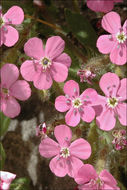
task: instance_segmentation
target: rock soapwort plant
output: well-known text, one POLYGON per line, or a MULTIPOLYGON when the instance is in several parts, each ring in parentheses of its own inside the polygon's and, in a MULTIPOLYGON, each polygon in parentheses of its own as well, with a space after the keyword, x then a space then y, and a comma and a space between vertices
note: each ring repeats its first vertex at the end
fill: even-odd
MULTIPOLYGON (((22 6, 17 6, 17 0, 13 2, 4 2, 5 8, 0 7, 0 43, 1 49, 0 53, 1 57, 0 78, 0 120, 1 118, 0 133, 1 141, 0 146, 1 150, 0 155, 0 190, 30 190, 34 189, 39 190, 45 189, 52 190, 90 190, 125 190, 126 186, 124 177, 127 173, 125 156, 127 147, 127 141, 125 127, 127 124, 127 81, 125 67, 127 60, 127 21, 122 15, 118 8, 122 9, 121 5, 125 3, 121 0, 87 0, 86 2, 77 0, 71 1, 56 1, 34 0, 23 1, 22 6), (18 167, 18 174, 12 174, 16 172, 12 165, 8 168, 9 157, 6 147, 4 151, 6 134, 10 125, 10 121, 20 121, 30 114, 41 101, 48 105, 50 114, 44 119, 40 121, 40 115, 36 117, 37 125, 36 129, 32 131, 34 135, 36 147, 38 146, 39 160, 46 158, 51 160, 46 162, 42 162, 43 172, 42 182, 32 182, 28 179, 15 177, 29 172, 29 168, 21 174, 18 167), (58 178, 52 178, 49 185, 47 177, 49 171, 58 178), (55 111, 55 117, 51 120, 52 109, 52 105, 55 111), (58 181, 60 177, 64 177, 62 187, 58 181), (34 107, 30 102, 35 95, 34 107), (27 101, 27 103, 20 105, 18 101, 27 101), (28 107, 28 103, 30 106, 29 113, 24 108, 28 107), (54 187, 51 182, 57 180, 54 187), (68 180, 68 184, 64 182, 64 178, 68 180), (101 19, 101 26, 97 26, 101 19), (49 164, 50 171, 46 170, 49 164), (104 34, 105 30, 110 34, 104 34), (124 21, 123 27, 120 23, 124 21), (43 165, 48 162, 45 168, 43 165), (46 180, 46 185, 42 183, 46 180), (97 21, 94 25, 95 19, 97 21), (30 101, 27 100, 31 97, 30 101), (9 170, 14 169, 14 171, 9 170)), ((28 143, 32 143, 32 151, 34 151, 32 137, 28 143)), ((16 130, 20 137, 19 131, 26 132, 25 130, 16 130)), ((40 175, 39 167, 36 167, 37 171, 40 175)), ((19 146, 16 138, 15 145, 19 146)), ((9 143, 9 151, 12 148, 9 143)), ((40 108, 43 112, 44 107, 40 108)))

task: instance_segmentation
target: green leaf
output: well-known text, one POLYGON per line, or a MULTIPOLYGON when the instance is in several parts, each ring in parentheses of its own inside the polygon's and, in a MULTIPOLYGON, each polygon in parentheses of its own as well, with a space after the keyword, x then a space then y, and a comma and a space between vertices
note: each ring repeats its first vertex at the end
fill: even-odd
POLYGON ((29 190, 30 188, 29 189, 30 180, 27 178, 18 178, 17 180, 16 178, 10 186, 10 190, 15 190, 13 189, 18 190, 29 190))
POLYGON ((8 129, 10 122, 10 118, 6 117, 1 111, 0 113, 0 137, 4 135, 8 129))
POLYGON ((0 143, 0 170, 2 170, 2 168, 3 168, 6 156, 2 143, 0 143))
POLYGON ((65 10, 65 17, 69 27, 70 31, 75 35, 82 45, 84 45, 87 49, 87 47, 91 49, 91 48, 97 51, 96 44, 97 37, 96 33, 93 28, 89 21, 83 16, 80 14, 71 12, 70 10, 66 9, 65 10))

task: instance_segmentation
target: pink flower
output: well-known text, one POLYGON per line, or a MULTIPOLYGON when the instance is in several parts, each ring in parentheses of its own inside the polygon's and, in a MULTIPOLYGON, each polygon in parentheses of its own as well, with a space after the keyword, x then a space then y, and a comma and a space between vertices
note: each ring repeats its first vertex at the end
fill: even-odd
POLYGON ((9 47, 12 46, 18 41, 19 37, 18 31, 13 27, 10 25, 18 25, 22 23, 24 19, 24 13, 22 9, 18 6, 12 6, 3 16, 1 10, 0 13, 0 32, 1 36, 0 43, 0 47, 3 44, 9 47))
POLYGON ((48 137, 42 140, 39 146, 39 151, 42 156, 48 158, 54 157, 50 162, 49 166, 51 170, 56 176, 63 177, 67 174, 71 177, 73 177, 77 170, 78 169, 83 165, 83 162, 79 159, 87 159, 90 157, 91 153, 91 147, 89 143, 85 140, 81 138, 76 140, 75 141, 71 143, 72 133, 70 129, 70 128, 65 125, 60 125, 55 127, 54 134, 58 142, 58 143, 48 137))
POLYGON ((28 60, 24 62, 21 66, 21 73, 24 78, 28 81, 32 81, 34 82, 34 86, 39 89, 49 89, 53 83, 53 79, 57 82, 61 82, 65 81, 68 75, 68 68, 69 68, 71 64, 71 60, 69 56, 65 53, 62 53, 64 49, 65 45, 65 42, 58 36, 54 36, 49 38, 48 38, 47 42, 45 46, 45 51, 43 48, 43 44, 41 39, 35 37, 28 40, 25 45, 24 48, 25 54, 29 56, 34 60, 28 60))
POLYGON ((109 54, 110 52, 110 59, 114 64, 121 65, 125 64, 127 61, 127 19, 124 23, 123 28, 121 25, 120 16, 115 12, 110 12, 105 15, 102 20, 102 26, 106 31, 110 33, 110 35, 103 35, 98 38, 97 42, 97 46, 100 52, 104 54, 109 54))
POLYGON ((120 190, 120 189, 117 185, 117 183, 114 177, 106 170, 105 169, 101 171, 99 175, 97 173, 93 166, 89 164, 86 164, 84 165, 79 169, 77 173, 74 177, 75 181, 79 184, 78 189, 81 190, 120 190))
POLYGON ((126 131, 124 130, 114 130, 112 134, 114 137, 113 141, 111 142, 115 145, 115 149, 118 150, 124 149, 126 147, 127 149, 127 144, 126 131))
POLYGON ((31 90, 29 85, 26 81, 22 80, 17 80, 19 76, 19 72, 17 67, 15 65, 11 64, 5 64, 0 70, 1 83, 0 84, 0 110, 8 117, 13 118, 20 114, 20 106, 16 99, 22 100, 22 101, 26 100, 30 97, 31 93, 31 90))
POLYGON ((112 10, 114 6, 114 3, 119 2, 123 2, 123 0, 87 0, 87 4, 88 8, 89 8, 94 11, 97 12, 104 12, 104 13, 108 12, 112 10))
POLYGON ((127 99, 127 95, 126 91, 127 87, 127 78, 125 78, 120 81, 119 77, 114 73, 112 73, 108 72, 101 77, 99 85, 100 85, 100 87, 106 96, 99 96, 98 101, 100 101, 103 108, 103 110, 100 115, 96 118, 98 126, 103 130, 108 131, 114 128, 115 126, 116 120, 116 118, 117 116, 121 124, 126 126, 127 124, 127 104, 122 101, 125 101, 127 99))
POLYGON ((13 179, 14 180, 15 179, 16 175, 12 173, 3 171, 0 171, 0 190, 9 190, 10 185, 13 179))
POLYGON ((80 121, 80 116, 84 122, 90 122, 94 119, 95 115, 95 112, 93 108, 91 106, 93 105, 97 98, 97 93, 94 89, 90 88, 86 89, 80 96, 79 93, 79 87, 78 83, 72 80, 70 80, 65 83, 64 87, 63 91, 64 89, 65 96, 60 96, 56 98, 55 103, 55 107, 58 111, 63 112, 69 110, 66 115, 65 118, 66 123, 70 126, 74 126, 73 127, 77 126, 80 121))

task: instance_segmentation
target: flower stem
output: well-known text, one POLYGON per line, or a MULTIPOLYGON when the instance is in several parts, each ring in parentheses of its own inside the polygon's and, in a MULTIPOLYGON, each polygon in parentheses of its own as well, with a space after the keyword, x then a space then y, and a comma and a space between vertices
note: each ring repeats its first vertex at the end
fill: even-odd
POLYGON ((62 32, 62 29, 59 27, 50 23, 38 18, 32 17, 34 16, 27 15, 25 14, 26 19, 27 18, 30 18, 36 20, 36 21, 44 24, 49 26, 50 27, 55 28, 53 29, 58 30, 62 32))

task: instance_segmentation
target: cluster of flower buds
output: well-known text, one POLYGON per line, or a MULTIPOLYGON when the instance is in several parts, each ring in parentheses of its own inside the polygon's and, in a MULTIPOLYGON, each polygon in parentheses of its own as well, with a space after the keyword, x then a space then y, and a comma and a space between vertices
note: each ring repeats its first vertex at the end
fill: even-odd
POLYGON ((45 123, 44 123, 40 124, 40 125, 36 127, 36 136, 42 137, 41 138, 41 139, 45 139, 47 136, 46 131, 47 133, 47 128, 45 123))
POLYGON ((80 78, 80 82, 89 82, 87 83, 92 84, 92 81, 91 83, 92 79, 97 75, 95 74, 89 69, 84 69, 82 66, 80 70, 78 70, 77 74, 80 78))
POLYGON ((115 146, 115 149, 118 150, 125 149, 123 148, 127 147, 127 146, 126 131, 124 130, 114 130, 112 134, 114 138, 112 142, 115 146))

